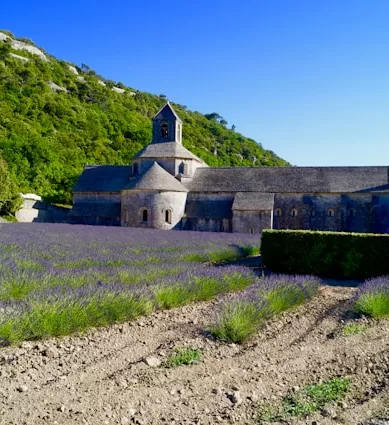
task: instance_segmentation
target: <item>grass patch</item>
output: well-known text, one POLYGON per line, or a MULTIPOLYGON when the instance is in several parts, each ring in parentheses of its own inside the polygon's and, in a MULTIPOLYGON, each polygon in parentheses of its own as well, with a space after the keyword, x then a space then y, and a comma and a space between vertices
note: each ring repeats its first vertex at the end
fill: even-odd
POLYGON ((363 332, 370 327, 366 324, 358 323, 349 323, 345 325, 342 330, 342 335, 345 336, 349 336, 358 334, 363 332))
POLYGON ((166 362, 163 363, 163 366, 167 368, 172 368, 184 365, 189 365, 198 363, 200 361, 201 353, 201 349, 187 348, 180 348, 171 353, 166 362))
POLYGON ((297 391, 284 396, 280 404, 274 405, 266 403, 260 405, 259 409, 258 420, 271 422, 284 421, 294 417, 302 417, 307 416, 323 408, 328 403, 341 401, 345 396, 349 389, 349 380, 335 377, 321 384, 317 384, 309 385, 297 391))

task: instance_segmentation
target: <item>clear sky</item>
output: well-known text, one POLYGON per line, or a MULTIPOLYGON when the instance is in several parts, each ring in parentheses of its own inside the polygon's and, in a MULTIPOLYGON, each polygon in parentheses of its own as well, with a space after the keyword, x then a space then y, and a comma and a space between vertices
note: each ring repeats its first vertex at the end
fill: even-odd
POLYGON ((162 0, 83 0, 47 0, 4 1, 1 7, 0 28, 9 30, 17 36, 30 38, 49 53, 78 65, 84 63, 106 78, 121 82, 133 88, 157 94, 164 94, 171 100, 203 113, 217 112, 241 133, 254 139, 295 165, 389 165, 389 0, 162 0))

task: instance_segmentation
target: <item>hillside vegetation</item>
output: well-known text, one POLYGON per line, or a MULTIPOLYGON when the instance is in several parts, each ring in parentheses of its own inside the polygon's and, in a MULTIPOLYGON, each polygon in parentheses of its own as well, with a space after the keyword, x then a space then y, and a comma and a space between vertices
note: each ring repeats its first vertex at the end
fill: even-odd
MULTIPOLYGON (((33 191, 52 201, 71 203, 71 188, 86 164, 129 164, 134 154, 151 141, 151 118, 166 101, 165 95, 157 96, 126 87, 121 83, 115 83, 98 75, 85 64, 79 67, 55 58, 25 39, 17 39, 7 31, 0 31, 0 154, 7 163, 11 178, 21 191, 28 192, 33 191)), ((227 123, 218 113, 202 114, 190 111, 185 106, 172 103, 184 123, 184 145, 212 166, 287 165, 285 161, 252 140, 234 131, 234 125, 228 130, 227 123)))

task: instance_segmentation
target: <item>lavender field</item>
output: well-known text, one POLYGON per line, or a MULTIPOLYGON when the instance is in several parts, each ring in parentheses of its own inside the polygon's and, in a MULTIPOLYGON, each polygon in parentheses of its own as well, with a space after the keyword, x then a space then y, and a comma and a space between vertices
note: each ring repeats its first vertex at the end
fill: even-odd
POLYGON ((171 308, 195 301, 209 299, 220 294, 245 288, 255 282, 256 276, 248 269, 236 266, 214 267, 214 263, 237 259, 258 251, 259 240, 254 235, 189 232, 171 232, 142 229, 132 229, 65 225, 61 224, 2 224, 0 228, 0 337, 3 343, 12 343, 27 339, 35 339, 55 335, 61 335, 88 328, 130 319, 150 312, 156 308, 171 308))

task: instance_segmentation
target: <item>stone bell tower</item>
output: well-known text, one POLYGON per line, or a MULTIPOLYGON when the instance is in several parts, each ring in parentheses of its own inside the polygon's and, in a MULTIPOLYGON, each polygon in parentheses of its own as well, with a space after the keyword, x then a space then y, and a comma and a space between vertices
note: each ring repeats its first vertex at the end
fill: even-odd
POLYGON ((163 143, 174 142, 182 145, 182 122, 171 106, 168 101, 156 114, 153 119, 153 138, 152 143, 163 143))

